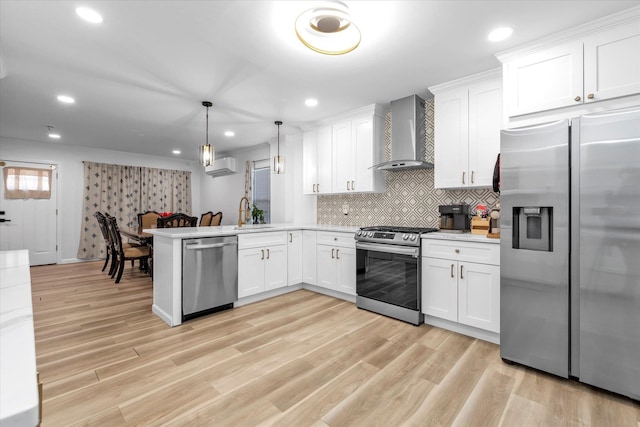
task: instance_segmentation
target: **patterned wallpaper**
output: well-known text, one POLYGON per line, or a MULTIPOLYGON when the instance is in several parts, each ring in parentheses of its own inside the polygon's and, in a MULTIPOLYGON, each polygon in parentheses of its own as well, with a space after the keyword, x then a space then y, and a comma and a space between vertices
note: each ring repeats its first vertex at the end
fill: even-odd
MULTIPOLYGON (((437 227, 439 217, 438 206, 463 202, 469 204, 473 210, 477 204, 484 204, 493 209, 499 200, 499 195, 490 188, 476 189, 443 190, 434 188, 434 169, 422 169, 397 172, 385 171, 386 189, 384 193, 366 193, 318 196, 317 205, 317 218, 319 224, 358 226, 388 225, 403 226, 437 227), (343 215, 343 205, 348 205, 349 211, 348 215, 343 215)), ((426 101, 426 159, 433 162, 434 144, 434 103, 432 99, 426 101)), ((385 131, 386 157, 390 159, 390 137, 391 119, 390 113, 386 115, 385 131)))

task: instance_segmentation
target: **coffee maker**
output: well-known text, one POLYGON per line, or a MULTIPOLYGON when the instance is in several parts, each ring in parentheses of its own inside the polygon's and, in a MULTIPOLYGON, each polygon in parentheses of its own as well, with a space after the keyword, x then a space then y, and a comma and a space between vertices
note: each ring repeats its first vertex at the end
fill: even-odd
POLYGON ((439 227, 441 231, 453 232, 457 232, 461 233, 470 231, 470 225, 469 204, 458 204, 454 205, 439 205, 440 221, 440 225, 439 227))

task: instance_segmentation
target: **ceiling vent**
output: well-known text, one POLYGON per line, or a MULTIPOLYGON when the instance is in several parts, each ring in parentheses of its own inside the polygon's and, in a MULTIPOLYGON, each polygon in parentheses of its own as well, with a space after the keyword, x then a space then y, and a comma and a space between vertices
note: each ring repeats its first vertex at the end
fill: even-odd
POLYGON ((205 173, 212 177, 216 177, 228 175, 232 174, 236 172, 236 159, 232 157, 224 157, 226 158, 216 159, 212 165, 205 167, 205 173))

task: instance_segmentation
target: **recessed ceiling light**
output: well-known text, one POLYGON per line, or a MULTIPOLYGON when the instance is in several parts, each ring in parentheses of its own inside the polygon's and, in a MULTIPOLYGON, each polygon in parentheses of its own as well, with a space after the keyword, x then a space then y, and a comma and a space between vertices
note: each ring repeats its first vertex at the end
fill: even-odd
POLYGON ((57 98, 57 100, 63 103, 71 104, 75 103, 75 99, 69 96, 65 95, 58 95, 57 98))
POLYGON ((224 132, 224 135, 228 137, 232 137, 235 136, 235 132, 230 130, 228 130, 224 132))
POLYGON ((48 135, 49 138, 56 139, 60 139, 61 137, 61 135, 53 132, 50 132, 48 135))
POLYGON ((332 1, 323 6, 310 9, 302 13, 295 22, 295 28, 297 36, 304 45, 317 52, 329 55, 341 55, 352 51, 360 44, 361 38, 360 30, 351 20, 347 6, 339 1, 332 1))
POLYGON ((488 40, 495 42, 504 40, 511 36, 513 32, 513 29, 509 27, 503 27, 492 30, 488 36, 488 40))
POLYGON ((75 11, 78 16, 87 21, 93 23, 103 23, 103 18, 99 13, 94 10, 84 7, 78 7, 75 11))
POLYGON ((179 150, 173 150, 172 153, 176 155, 181 154, 181 151, 179 150))
POLYGON ((309 107, 314 107, 318 105, 318 100, 316 99, 310 98, 305 100, 305 105, 309 107))

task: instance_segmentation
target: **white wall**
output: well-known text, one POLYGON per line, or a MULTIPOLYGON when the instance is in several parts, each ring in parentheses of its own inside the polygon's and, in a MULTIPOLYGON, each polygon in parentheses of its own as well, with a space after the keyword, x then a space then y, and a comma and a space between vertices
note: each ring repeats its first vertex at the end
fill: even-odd
POLYGON ((200 192, 194 194, 199 194, 200 204, 200 208, 202 212, 210 211, 216 212, 221 211, 223 214, 222 225, 233 225, 237 224, 239 203, 244 194, 244 187, 245 169, 246 161, 255 161, 269 158, 269 146, 266 142, 250 148, 224 154, 216 155, 216 157, 223 157, 227 156, 236 158, 237 169, 235 174, 228 175, 214 178, 204 175, 201 181, 200 192))
POLYGON ((58 180, 58 219, 57 223, 58 263, 77 262, 76 258, 80 236, 84 174, 83 161, 87 161, 179 170, 188 170, 192 172, 192 214, 198 216, 202 212, 201 207, 207 205, 206 200, 201 200, 201 182, 207 178, 202 167, 194 161, 186 161, 177 159, 120 152, 115 151, 84 148, 55 143, 45 143, 30 141, 0 138, 0 160, 7 161, 20 161, 57 164, 58 180))
MULTIPOLYGON (((272 175, 271 192, 272 223, 284 223, 315 224, 317 216, 316 196, 303 194, 303 173, 302 132, 285 136, 284 141, 280 140, 280 152, 285 158, 285 175, 272 175)), ((275 156, 277 151, 277 141, 271 141, 271 157, 275 156)))

